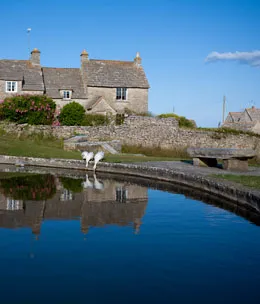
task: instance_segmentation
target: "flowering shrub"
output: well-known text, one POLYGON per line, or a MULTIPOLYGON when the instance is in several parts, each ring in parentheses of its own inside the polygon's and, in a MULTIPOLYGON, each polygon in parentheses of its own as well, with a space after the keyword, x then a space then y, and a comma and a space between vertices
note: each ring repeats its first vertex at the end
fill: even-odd
POLYGON ((62 108, 60 113, 59 120, 61 124, 62 125, 71 126, 78 125, 82 125, 83 120, 85 115, 85 111, 84 107, 80 104, 76 102, 72 101, 74 102, 69 103, 62 108))
POLYGON ((52 124, 54 120, 55 114, 56 105, 54 101, 46 96, 40 95, 20 95, 12 97, 6 98, 3 103, 0 104, 0 111, 2 118, 18 123, 26 123, 34 125, 40 125, 38 124, 48 125, 52 124))
POLYGON ((34 175, 22 176, 0 179, 0 190, 6 197, 10 197, 14 199, 31 200, 37 201, 38 200, 44 200, 49 199, 54 196, 56 192, 56 188, 55 183, 54 176, 50 174, 44 175, 34 175))

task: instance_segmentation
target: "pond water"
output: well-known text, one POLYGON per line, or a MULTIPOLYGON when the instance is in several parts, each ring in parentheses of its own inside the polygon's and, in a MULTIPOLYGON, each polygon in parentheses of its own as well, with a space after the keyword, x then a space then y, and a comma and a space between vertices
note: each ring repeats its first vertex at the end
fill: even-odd
POLYGON ((0 167, 0 215, 1 303, 230 303, 259 303, 260 261, 260 216, 242 209, 227 202, 190 189, 139 179, 107 175, 79 174, 74 177, 72 172, 42 172, 29 168, 19 173, 12 167, 0 167))

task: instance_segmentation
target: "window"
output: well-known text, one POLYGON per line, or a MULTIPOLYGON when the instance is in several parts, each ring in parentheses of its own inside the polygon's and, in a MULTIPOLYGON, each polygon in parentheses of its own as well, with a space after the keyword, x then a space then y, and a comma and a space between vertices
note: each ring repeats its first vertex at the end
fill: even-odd
POLYGON ((127 88, 117 88, 116 91, 116 100, 126 100, 127 98, 127 88))
POLYGON ((128 193, 127 189, 126 189, 122 187, 116 187, 116 201, 123 203, 125 203, 127 199, 128 193))
POLYGON ((63 91, 63 99, 71 99, 72 91, 66 90, 67 91, 63 91))
POLYGON ((17 82, 13 81, 6 81, 6 92, 17 92, 17 82))

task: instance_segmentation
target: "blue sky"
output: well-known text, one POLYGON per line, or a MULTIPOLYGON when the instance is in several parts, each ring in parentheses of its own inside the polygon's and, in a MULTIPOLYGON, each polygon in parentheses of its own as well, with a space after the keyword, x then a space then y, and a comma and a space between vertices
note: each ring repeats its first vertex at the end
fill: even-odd
POLYGON ((0 59, 28 59, 27 27, 31 27, 31 47, 41 49, 41 65, 59 67, 79 67, 81 50, 86 49, 91 58, 125 60, 132 60, 136 52, 140 52, 145 70, 151 87, 149 94, 149 110, 156 114, 172 112, 194 119, 199 126, 216 126, 222 117, 222 100, 225 93, 227 100, 227 111, 238 111, 253 104, 260 108, 260 89, 259 82, 260 64, 254 68, 245 60, 242 64, 234 60, 218 60, 206 63, 205 59, 213 51, 220 53, 249 52, 259 50, 260 0, 220 0, 216 1, 198 0, 123 1, 99 0, 92 1, 84 0, 64 1, 46 0, 14 0, 10 2, 1 1, 0 35, 1 39, 0 59))

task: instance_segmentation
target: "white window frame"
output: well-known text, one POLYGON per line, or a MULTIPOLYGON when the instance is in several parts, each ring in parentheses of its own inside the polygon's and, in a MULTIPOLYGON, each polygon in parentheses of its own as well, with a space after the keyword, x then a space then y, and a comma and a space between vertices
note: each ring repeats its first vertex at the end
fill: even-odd
POLYGON ((63 99, 66 100, 70 100, 72 97, 72 91, 70 90, 63 90, 62 95, 63 93, 63 99), (68 93, 69 97, 65 97, 65 93, 67 95, 68 93))
POLYGON ((6 93, 13 93, 17 92, 18 86, 18 85, 17 81, 6 81, 6 93), (8 90, 9 86, 10 83, 10 90, 8 90))
POLYGON ((128 99, 128 89, 124 87, 118 87, 120 88, 116 88, 116 101, 127 101, 128 99), (125 99, 123 98, 124 94, 123 95, 123 90, 125 90, 125 99), (120 90, 120 94, 118 94, 118 90, 120 90), (117 97, 120 96, 120 98, 117 97))

